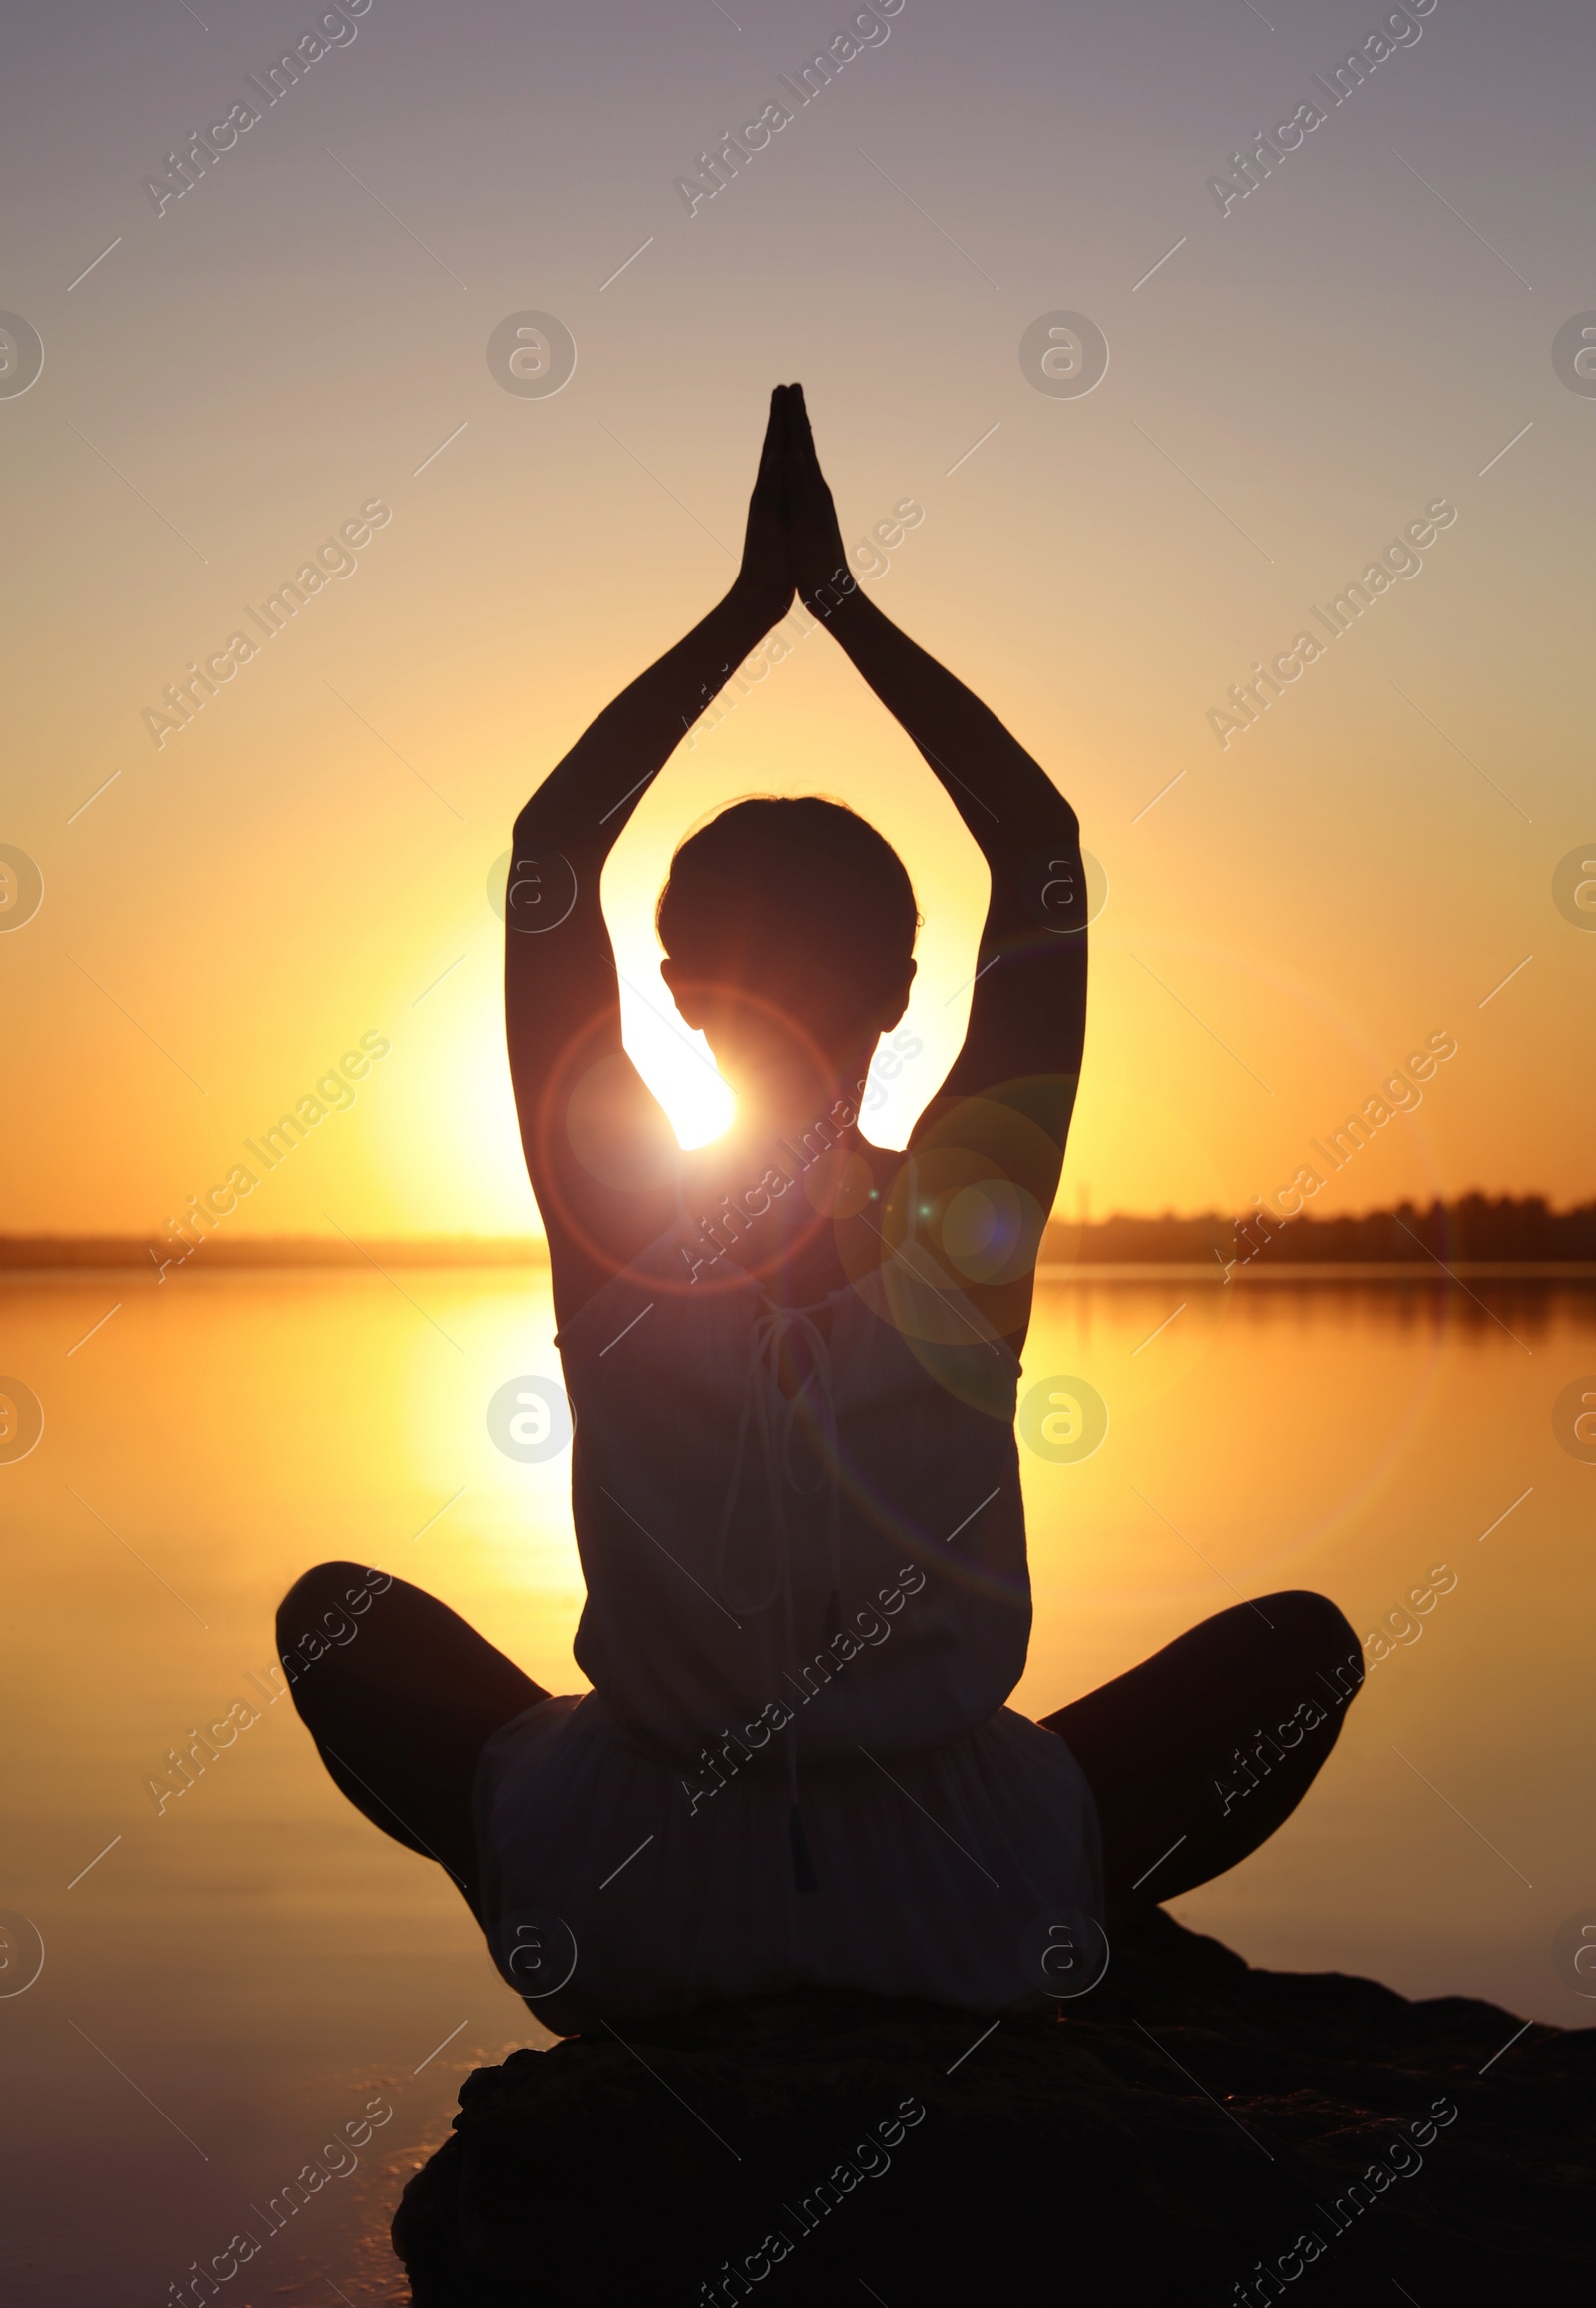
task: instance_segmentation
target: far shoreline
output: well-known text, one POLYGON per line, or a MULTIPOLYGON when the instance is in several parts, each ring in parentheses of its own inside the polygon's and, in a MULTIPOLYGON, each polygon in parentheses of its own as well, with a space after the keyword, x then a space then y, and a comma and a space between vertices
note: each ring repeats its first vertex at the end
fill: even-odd
MULTIPOLYGON (((1357 1214, 1280 1216, 1258 1208, 1241 1216, 1216 1212, 1047 1219, 1038 1248, 1036 1277, 1043 1285, 1144 1280, 1254 1284, 1263 1280, 1411 1283, 1446 1280, 1588 1283, 1596 1279, 1596 1200, 1557 1212, 1543 1195, 1491 1196, 1475 1191, 1421 1208, 1409 1201, 1357 1214)), ((142 1269, 156 1282, 191 1265, 216 1271, 548 1268, 548 1246, 543 1236, 410 1236, 362 1241, 341 1229, 321 1236, 251 1236, 217 1224, 206 1234, 193 1218, 187 1226, 169 1220, 164 1237, 48 1233, 0 1235, 0 1273, 142 1269)))

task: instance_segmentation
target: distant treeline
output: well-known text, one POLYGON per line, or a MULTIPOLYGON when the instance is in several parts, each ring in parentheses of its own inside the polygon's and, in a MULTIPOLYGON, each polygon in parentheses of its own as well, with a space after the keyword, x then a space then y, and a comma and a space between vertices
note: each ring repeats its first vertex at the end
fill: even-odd
POLYGON ((1541 1197, 1491 1199, 1476 1192, 1449 1203, 1433 1201, 1424 1209, 1409 1202, 1357 1217, 1320 1218, 1305 1214, 1288 1221, 1206 1214, 1190 1218, 1117 1216, 1076 1226, 1052 1219, 1044 1237, 1042 1258, 1077 1264, 1240 1262, 1250 1264, 1423 1263, 1430 1256, 1448 1263, 1596 1263, 1596 1201, 1558 1213, 1541 1197))
MULTIPOLYGON (((1055 1218, 1046 1226, 1041 1253, 1043 1263, 1091 1266, 1152 1263, 1212 1265, 1424 1264, 1432 1257, 1450 1264, 1596 1264, 1596 1201, 1558 1213, 1541 1197, 1493 1199, 1473 1193, 1452 1203, 1404 1204, 1357 1217, 1274 1219, 1265 1227, 1257 1216, 1116 1216, 1081 1224, 1055 1218)), ((495 1267, 546 1264, 547 1247, 541 1238, 413 1238, 356 1244, 347 1237, 288 1238, 216 1236, 197 1246, 191 1255, 196 1268, 455 1266, 495 1267)), ((0 1236, 0 1269, 140 1267, 155 1275, 179 1262, 179 1245, 127 1237, 0 1236)))

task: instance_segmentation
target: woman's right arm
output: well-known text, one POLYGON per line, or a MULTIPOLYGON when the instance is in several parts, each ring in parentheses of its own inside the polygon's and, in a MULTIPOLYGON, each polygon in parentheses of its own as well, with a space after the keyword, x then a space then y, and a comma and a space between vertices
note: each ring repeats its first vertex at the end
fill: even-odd
POLYGON ((644 793, 698 715, 791 604, 792 590, 782 513, 783 411, 775 395, 750 513, 742 566, 730 591, 699 623, 610 703, 531 797, 516 820, 506 907, 506 1012, 509 1059, 528 1170, 547 1230, 560 1319, 664 1229, 675 1210, 668 1165, 675 1144, 667 1121, 621 1047, 619 980, 598 894, 604 863, 644 793), (572 1129, 572 1098, 580 1090, 578 1124, 572 1129))

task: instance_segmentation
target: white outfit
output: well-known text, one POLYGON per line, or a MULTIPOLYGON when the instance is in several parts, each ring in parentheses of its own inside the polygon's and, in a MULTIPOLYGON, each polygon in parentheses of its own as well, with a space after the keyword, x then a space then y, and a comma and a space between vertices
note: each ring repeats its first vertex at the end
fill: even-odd
POLYGON ((675 1228, 586 1304, 558 1340, 576 1422, 572 1511, 589 1594, 574 1649, 594 1692, 547 1700, 501 1729, 484 1749, 475 1796, 485 1926, 504 1975, 556 2032, 810 1986, 837 1986, 996 2013, 1057 1992, 1059 1949, 1101 1946, 1100 1853, 1092 1792, 1063 1739, 1002 1705, 1023 1670, 1031 1618, 1013 1411, 1019 1364, 924 1247, 829 1297, 829 1342, 807 1311, 780 1310, 728 1258, 692 1287, 675 1228), (791 1400, 776 1379, 782 1333, 807 1375, 791 1400))

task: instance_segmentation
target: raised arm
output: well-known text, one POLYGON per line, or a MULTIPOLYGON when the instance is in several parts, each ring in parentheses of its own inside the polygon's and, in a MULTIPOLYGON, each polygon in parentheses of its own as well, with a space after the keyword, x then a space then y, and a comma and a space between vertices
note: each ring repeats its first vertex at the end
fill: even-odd
POLYGON ((604 862, 645 791, 697 716, 790 605, 793 589, 782 502, 784 411, 774 395, 738 576, 727 595, 689 633, 610 702, 532 796, 516 820, 506 913, 506 1017, 510 1066, 528 1169, 549 1236, 557 1312, 564 1321, 603 1279, 662 1230, 672 1212, 670 1127, 621 1047, 619 980, 598 895, 604 862))
MULTIPOLYGON (((1041 1127, 1061 1162, 1080 1069, 1086 1006, 1085 889, 1076 814, 1046 774, 980 699, 864 596, 849 574, 831 495, 818 464, 800 394, 788 437, 787 498, 798 591, 917 746, 983 852, 991 873, 991 897, 980 943, 967 1038, 939 1094, 917 1126, 916 1140, 938 1128, 950 1101, 999 1097, 1041 1127)), ((1045 1188, 1045 1210, 1057 1185, 1057 1164, 1049 1180, 1039 1173, 1032 1192, 1045 1188)))

